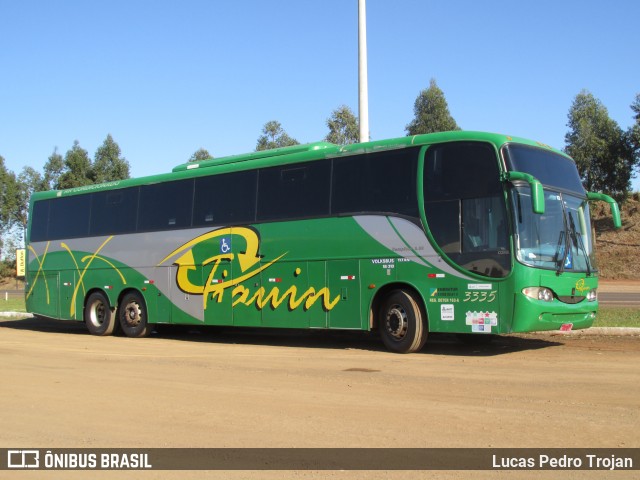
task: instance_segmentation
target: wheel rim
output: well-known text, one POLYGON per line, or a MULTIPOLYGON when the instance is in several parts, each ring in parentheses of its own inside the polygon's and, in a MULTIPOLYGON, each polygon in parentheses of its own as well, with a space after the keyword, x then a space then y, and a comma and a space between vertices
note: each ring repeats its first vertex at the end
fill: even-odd
POLYGON ((408 316, 406 310, 401 305, 395 304, 388 309, 385 321, 385 328, 388 334, 395 340, 401 340, 406 336, 408 329, 408 316))
POLYGON ((106 320, 106 310, 104 302, 96 302, 92 304, 90 309, 90 313, 89 317, 91 324, 97 327, 101 327, 106 320))
POLYGON ((138 303, 132 301, 127 304, 125 308, 123 313, 124 319, 128 325, 134 327, 139 325, 142 321, 142 312, 140 307, 138 303))

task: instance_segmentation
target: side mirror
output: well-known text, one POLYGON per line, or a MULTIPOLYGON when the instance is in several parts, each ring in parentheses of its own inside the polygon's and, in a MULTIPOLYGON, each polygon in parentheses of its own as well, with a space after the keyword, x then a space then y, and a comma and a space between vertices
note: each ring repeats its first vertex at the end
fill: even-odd
POLYGON ((616 229, 621 228, 621 217, 619 207, 617 203, 613 198, 608 195, 601 193, 591 192, 587 192, 587 199, 590 201, 605 201, 610 205, 614 226, 616 229))
POLYGON ((535 214, 544 214, 545 210, 544 192, 543 187, 539 180, 532 175, 523 172, 513 171, 508 171, 504 177, 506 181, 522 180, 528 183, 531 189, 532 209, 535 214))

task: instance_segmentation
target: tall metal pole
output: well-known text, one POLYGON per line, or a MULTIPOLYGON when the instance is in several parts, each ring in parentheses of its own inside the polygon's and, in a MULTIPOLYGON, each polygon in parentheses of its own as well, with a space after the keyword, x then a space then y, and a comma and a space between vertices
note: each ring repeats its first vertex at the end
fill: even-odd
POLYGON ((359 74, 359 124, 360 142, 369 142, 369 137, 368 90, 367 63, 366 26, 366 7, 365 0, 358 0, 358 16, 359 74))

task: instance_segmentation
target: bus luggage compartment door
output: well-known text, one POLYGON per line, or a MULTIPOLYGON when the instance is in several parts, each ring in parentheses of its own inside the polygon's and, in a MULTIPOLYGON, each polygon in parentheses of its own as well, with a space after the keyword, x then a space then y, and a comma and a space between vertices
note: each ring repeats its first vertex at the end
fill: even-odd
POLYGON ((329 328, 354 329, 358 329, 362 328, 362 322, 360 316, 360 311, 361 293, 359 260, 337 260, 328 262, 326 302, 324 307, 328 310, 329 322, 329 328))

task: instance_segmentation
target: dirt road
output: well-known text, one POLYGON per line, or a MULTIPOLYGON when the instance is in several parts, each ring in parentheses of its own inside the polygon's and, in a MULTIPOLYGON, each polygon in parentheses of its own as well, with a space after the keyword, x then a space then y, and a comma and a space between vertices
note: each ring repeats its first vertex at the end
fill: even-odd
MULTIPOLYGON (((0 445, 8 448, 117 447, 607 447, 640 447, 640 337, 529 335, 502 337, 489 346, 467 346, 448 336, 432 336, 422 354, 400 355, 385 352, 376 339, 363 334, 341 333, 239 331, 169 332, 146 339, 89 336, 83 324, 28 319, 0 321, 0 369, 3 387, 0 397, 0 445)), ((165 478, 169 472, 146 472, 145 478, 165 478)), ((351 478, 370 478, 357 472, 341 472, 351 478)), ((406 472, 391 472, 392 478, 410 478, 406 472)), ((201 472, 179 478, 203 478, 201 472)), ((439 478, 459 478, 446 471, 439 478)), ((271 472, 263 478, 281 478, 271 472)), ((58 472, 65 479, 70 472, 58 472)), ((320 478, 334 477, 324 472, 320 478)))

